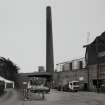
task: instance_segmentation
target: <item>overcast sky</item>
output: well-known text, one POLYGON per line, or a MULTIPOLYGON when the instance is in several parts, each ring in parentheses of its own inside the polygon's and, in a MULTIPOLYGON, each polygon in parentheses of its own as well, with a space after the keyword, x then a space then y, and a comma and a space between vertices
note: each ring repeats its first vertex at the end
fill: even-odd
POLYGON ((0 56, 4 57, 9 58, 21 68, 20 72, 32 72, 36 71, 38 66, 43 65, 41 66, 45 66, 46 62, 46 10, 46 6, 49 5, 52 7, 53 30, 54 55, 55 63, 55 64, 61 62, 74 59, 77 58, 84 57, 85 53, 85 48, 84 50, 83 45, 87 43, 87 32, 90 32, 89 42, 93 41, 95 37, 99 35, 104 31, 105 31, 105 0, 0 0, 0 56))

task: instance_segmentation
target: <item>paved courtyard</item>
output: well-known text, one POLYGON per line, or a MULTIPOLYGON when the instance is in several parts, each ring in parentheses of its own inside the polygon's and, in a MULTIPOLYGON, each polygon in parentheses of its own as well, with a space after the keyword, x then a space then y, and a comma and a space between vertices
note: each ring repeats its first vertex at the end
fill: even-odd
POLYGON ((39 100, 23 101, 21 95, 22 94, 18 94, 20 93, 14 90, 8 90, 6 94, 0 98, 0 105, 105 105, 105 94, 100 93, 98 94, 94 92, 78 92, 74 93, 70 92, 64 92, 54 91, 54 90, 50 92, 51 93, 45 95, 45 99, 43 100, 39 100))

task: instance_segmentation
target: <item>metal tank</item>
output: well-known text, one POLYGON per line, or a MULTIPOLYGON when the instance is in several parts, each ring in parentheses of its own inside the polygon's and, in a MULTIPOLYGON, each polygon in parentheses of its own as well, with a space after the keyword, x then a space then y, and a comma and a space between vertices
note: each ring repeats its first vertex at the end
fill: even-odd
POLYGON ((72 63, 70 61, 68 64, 68 62, 64 64, 64 71, 71 71, 72 69, 72 63))
POLYGON ((79 60, 76 60, 72 61, 72 70, 80 69, 80 61, 79 60))

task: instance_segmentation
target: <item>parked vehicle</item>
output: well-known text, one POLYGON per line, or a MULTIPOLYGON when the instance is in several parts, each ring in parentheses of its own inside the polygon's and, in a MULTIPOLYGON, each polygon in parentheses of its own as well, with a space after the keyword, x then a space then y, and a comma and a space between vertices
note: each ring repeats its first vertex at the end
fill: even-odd
POLYGON ((24 98, 25 100, 33 98, 33 96, 37 95, 38 94, 40 95, 38 96, 37 97, 37 98, 44 99, 45 94, 44 96, 44 94, 49 92, 50 91, 50 87, 48 87, 48 83, 46 86, 46 79, 44 78, 39 77, 35 77, 33 78, 32 78, 28 81, 27 82, 23 82, 23 92, 24 98))
POLYGON ((63 87, 63 91, 68 91, 77 92, 79 89, 79 81, 72 81, 70 82, 69 82, 65 85, 63 87))
POLYGON ((58 91, 62 91, 62 85, 58 85, 57 89, 58 91))
POLYGON ((28 88, 30 91, 34 92, 37 91, 35 92, 39 91, 42 91, 46 93, 50 91, 50 88, 45 85, 45 80, 43 79, 38 78, 36 79, 30 80, 28 83, 28 88))
POLYGON ((4 93, 5 85, 4 81, 0 81, 0 95, 2 95, 4 93))

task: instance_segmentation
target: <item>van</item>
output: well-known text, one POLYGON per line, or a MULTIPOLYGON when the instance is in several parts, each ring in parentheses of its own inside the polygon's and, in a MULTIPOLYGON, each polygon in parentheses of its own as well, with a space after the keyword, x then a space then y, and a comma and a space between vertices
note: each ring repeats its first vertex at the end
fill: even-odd
POLYGON ((72 81, 70 82, 69 82, 65 85, 63 87, 63 91, 70 91, 75 92, 79 91, 79 81, 72 81))

